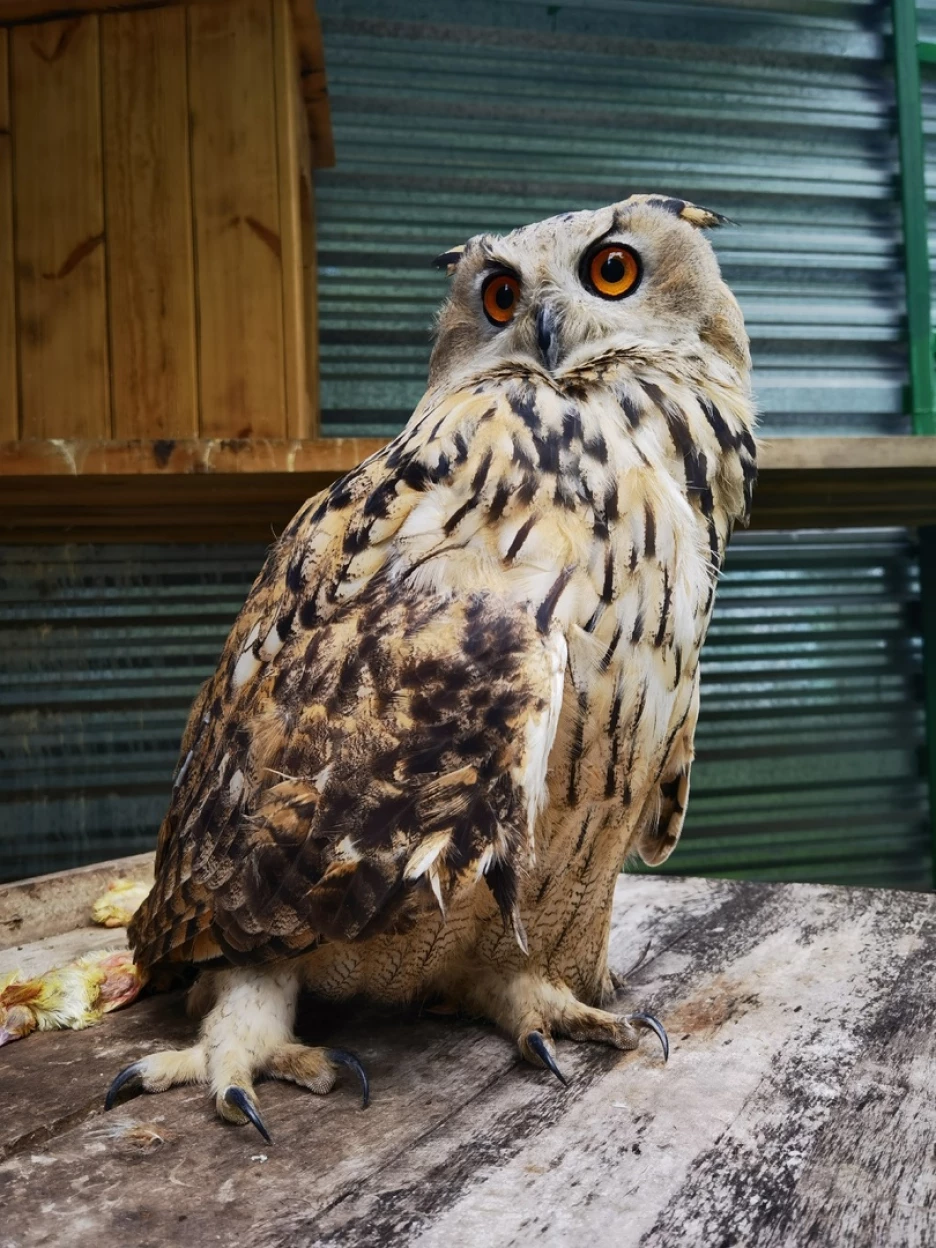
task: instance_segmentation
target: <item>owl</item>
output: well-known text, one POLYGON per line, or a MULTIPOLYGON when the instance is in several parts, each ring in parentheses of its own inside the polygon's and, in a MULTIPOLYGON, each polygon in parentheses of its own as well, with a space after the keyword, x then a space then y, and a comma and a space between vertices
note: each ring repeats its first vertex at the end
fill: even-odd
POLYGON ((203 1021, 196 1045, 149 1054, 118 1074, 106 1098, 183 1083, 207 1084, 222 1119, 252 1123, 269 1139, 252 1084, 263 1075, 327 1093, 343 1067, 369 1091, 360 1060, 345 1050, 304 1046, 293 1033, 297 996, 307 989, 319 1004, 358 995, 386 1005, 440 998, 496 1025, 530 1062, 561 1076, 556 1038, 635 1048, 642 1027, 666 1034, 652 1015, 608 1011, 615 988, 607 957, 614 882, 629 856, 660 864, 675 847, 685 815, 699 699, 699 662, 724 551, 734 525, 747 519, 756 470, 748 343, 742 317, 703 231, 725 218, 679 199, 638 194, 601 210, 571 212, 498 236, 480 235, 439 257, 452 282, 438 320, 426 394, 395 440, 301 509, 270 552, 227 641, 217 670, 196 698, 183 739, 170 805, 159 834, 155 886, 129 928, 136 959, 147 975, 187 963, 201 968, 190 1002, 203 1021))

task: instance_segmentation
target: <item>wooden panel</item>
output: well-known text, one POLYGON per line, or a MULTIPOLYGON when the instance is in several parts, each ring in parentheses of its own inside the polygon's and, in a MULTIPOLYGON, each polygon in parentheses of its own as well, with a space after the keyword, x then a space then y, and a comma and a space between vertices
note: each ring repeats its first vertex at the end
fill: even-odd
POLYGON ((12 150, 10 126, 7 31, 0 29, 0 440, 17 438, 19 425, 18 416, 13 241, 12 191, 12 150))
POLYGON ((274 0, 274 75, 276 91, 276 115, 283 287, 283 313, 286 413, 286 431, 289 437, 308 437, 311 432, 310 408, 306 377, 306 358, 302 222, 300 216, 299 161, 300 122, 304 130, 305 120, 299 111, 298 64, 289 0, 274 0))
POLYGON ((116 438, 194 437, 198 432, 195 344, 194 271, 192 251, 184 8, 175 7, 103 16, 101 22, 104 116, 104 143, 114 434, 116 438))
POLYGON ((285 378, 280 220, 276 136, 272 14, 271 0, 237 0, 229 6, 197 5, 189 9, 189 75, 192 118, 192 173, 196 231, 201 430, 204 436, 282 436, 286 430, 285 378))
POLYGON ((16 171, 14 190, 16 228, 15 249, 18 299, 22 437, 109 436, 110 426, 100 100, 99 32, 97 16, 85 17, 12 29, 13 136, 16 171))

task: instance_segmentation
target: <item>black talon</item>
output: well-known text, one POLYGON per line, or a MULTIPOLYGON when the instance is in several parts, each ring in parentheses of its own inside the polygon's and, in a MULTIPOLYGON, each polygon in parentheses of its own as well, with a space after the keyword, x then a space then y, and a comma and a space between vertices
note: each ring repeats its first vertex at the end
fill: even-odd
POLYGON ((138 1080, 138 1085, 131 1090, 134 1095, 144 1090, 142 1080, 143 1061, 139 1060, 122 1069, 111 1084, 106 1095, 104 1105, 105 1112, 111 1110, 117 1102, 118 1094, 126 1085, 138 1080))
POLYGON ((223 1095, 223 1099, 238 1108, 255 1127, 267 1143, 272 1143, 272 1139, 256 1107, 243 1088, 233 1085, 227 1088, 223 1095))
POLYGON ((326 1049, 325 1054, 326 1058, 334 1063, 348 1067, 355 1073, 360 1081, 362 1089, 362 1108, 366 1109, 369 1104, 370 1093, 368 1076, 362 1064, 356 1055, 347 1050, 339 1049, 326 1049))
POLYGON ((626 1016, 626 1021, 631 1024, 635 1023, 653 1031, 660 1041, 663 1050, 664 1062, 668 1061, 669 1051, 668 1036, 662 1024, 654 1016, 644 1013, 639 1013, 626 1016))
POLYGON ((546 1068, 556 1076, 563 1086, 568 1086, 568 1079, 563 1075, 547 1045, 544 1037, 540 1031, 531 1031, 526 1037, 526 1043, 540 1059, 546 1068))

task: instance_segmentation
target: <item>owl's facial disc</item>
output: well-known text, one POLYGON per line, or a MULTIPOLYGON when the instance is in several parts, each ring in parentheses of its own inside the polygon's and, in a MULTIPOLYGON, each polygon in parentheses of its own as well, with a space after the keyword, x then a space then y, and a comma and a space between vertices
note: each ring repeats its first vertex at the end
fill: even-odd
POLYGON ((430 385, 456 385, 473 378, 539 369, 559 380, 581 374, 595 360, 614 361, 626 370, 629 358, 714 351, 742 373, 750 368, 747 339, 739 307, 721 277, 713 250, 700 231, 723 220, 717 215, 681 200, 655 196, 635 196, 604 208, 564 214, 525 226, 504 235, 482 234, 442 254, 435 263, 452 277, 451 293, 440 313, 430 371, 430 385))

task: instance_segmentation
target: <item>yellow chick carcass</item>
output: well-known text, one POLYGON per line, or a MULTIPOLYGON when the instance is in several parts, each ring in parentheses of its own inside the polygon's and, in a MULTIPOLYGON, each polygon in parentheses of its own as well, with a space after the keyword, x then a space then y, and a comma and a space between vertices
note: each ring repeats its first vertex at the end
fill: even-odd
POLYGON ((139 995, 144 980, 129 949, 95 951, 32 978, 23 978, 18 970, 0 977, 0 1046, 22 1038, 36 1030, 81 1029, 99 1022, 103 1015, 131 1002, 139 995))
POLYGON ((152 884, 128 878, 117 878, 109 883, 107 891, 93 902, 91 920, 98 925, 108 927, 126 927, 150 890, 152 884))

